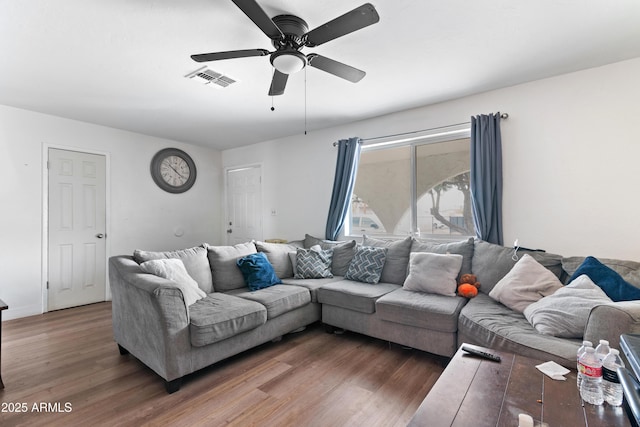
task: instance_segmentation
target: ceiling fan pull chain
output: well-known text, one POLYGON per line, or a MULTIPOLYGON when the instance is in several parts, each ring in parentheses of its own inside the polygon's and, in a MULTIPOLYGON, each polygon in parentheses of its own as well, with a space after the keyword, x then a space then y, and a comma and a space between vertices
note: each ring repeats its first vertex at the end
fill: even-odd
POLYGON ((304 70, 305 75, 304 76, 304 133, 306 136, 307 132, 307 67, 305 67, 304 70))
MULTIPOLYGON (((274 102, 274 96, 272 95, 271 97, 272 105, 270 110, 273 111, 275 111, 274 102)), ((275 76, 275 68, 274 67, 272 74, 272 78, 274 74, 275 76)))

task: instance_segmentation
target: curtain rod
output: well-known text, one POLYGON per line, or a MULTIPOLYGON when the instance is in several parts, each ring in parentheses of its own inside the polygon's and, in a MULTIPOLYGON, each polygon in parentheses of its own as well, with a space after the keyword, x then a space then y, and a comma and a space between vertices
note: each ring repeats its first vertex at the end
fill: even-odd
MULTIPOLYGON (((407 132, 375 137, 361 139, 361 142, 369 141, 388 138, 409 135, 424 132, 443 129, 451 127, 469 124, 472 122, 468 121, 467 122, 463 122, 450 125, 443 126, 407 132)), ((501 113, 500 116, 501 119, 508 119, 509 116, 508 113, 501 113)), ((332 146, 337 146, 339 142, 334 142, 332 146)))

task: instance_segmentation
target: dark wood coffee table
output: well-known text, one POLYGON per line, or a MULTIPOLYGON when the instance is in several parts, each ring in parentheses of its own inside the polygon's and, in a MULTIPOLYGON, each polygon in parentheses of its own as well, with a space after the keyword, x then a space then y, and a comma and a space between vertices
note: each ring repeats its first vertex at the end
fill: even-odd
POLYGON ((495 362, 469 355, 459 349, 420 406, 409 425, 414 427, 469 426, 497 426, 518 427, 518 415, 523 412, 533 417, 536 427, 542 422, 550 427, 607 426, 631 426, 623 407, 583 405, 576 386, 576 369, 565 375, 566 381, 552 380, 534 367, 543 361, 506 352, 471 346, 501 356, 502 362, 495 362))

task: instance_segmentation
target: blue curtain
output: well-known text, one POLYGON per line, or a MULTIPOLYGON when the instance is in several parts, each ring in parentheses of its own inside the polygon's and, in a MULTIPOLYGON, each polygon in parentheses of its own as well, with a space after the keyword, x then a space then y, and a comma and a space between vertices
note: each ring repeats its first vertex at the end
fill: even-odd
POLYGON ((338 141, 338 153, 332 194, 325 234, 327 239, 332 240, 336 240, 341 230, 348 211, 349 205, 355 182, 357 168, 360 156, 361 146, 361 139, 356 137, 345 140, 338 141))
POLYGON ((485 115, 479 115, 471 118, 471 146, 470 183, 473 213, 477 237, 485 241, 497 244, 503 245, 502 214, 502 194, 503 190, 502 173, 502 156, 500 126, 500 113, 485 115))

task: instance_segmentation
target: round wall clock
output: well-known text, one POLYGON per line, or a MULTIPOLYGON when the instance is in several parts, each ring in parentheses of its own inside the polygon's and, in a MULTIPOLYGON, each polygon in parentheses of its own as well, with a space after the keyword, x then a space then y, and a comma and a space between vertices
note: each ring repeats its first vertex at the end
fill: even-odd
POLYGON ((152 160, 150 169, 153 180, 161 189, 171 193, 181 193, 187 191, 194 185, 196 178, 196 169, 195 164, 191 157, 183 151, 175 148, 166 148, 155 154, 152 160))

